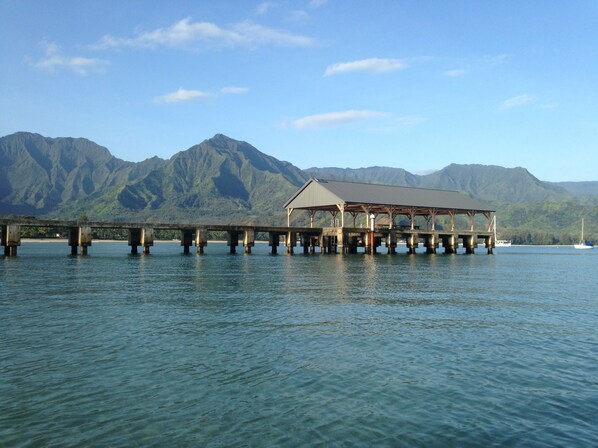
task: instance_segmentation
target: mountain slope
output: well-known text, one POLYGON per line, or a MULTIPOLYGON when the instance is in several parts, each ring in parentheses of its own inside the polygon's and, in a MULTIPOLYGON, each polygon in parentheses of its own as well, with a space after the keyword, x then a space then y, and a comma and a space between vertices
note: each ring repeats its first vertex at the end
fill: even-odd
POLYGON ((414 187, 419 185, 419 178, 405 170, 400 168, 383 167, 373 166, 375 167, 360 168, 356 169, 327 167, 328 168, 310 168, 304 171, 311 177, 342 181, 347 181, 383 184, 405 186, 414 187))
POLYGON ((548 200, 563 200, 568 199, 572 196, 566 189, 556 184, 540 181, 523 168, 507 168, 496 166, 451 164, 443 169, 427 175, 414 175, 402 169, 383 167, 374 167, 355 169, 327 168, 311 168, 305 171, 312 176, 327 179, 387 184, 404 186, 451 190, 461 191, 487 201, 501 201, 522 203, 527 202, 538 202, 548 200))
POLYGON ((563 182, 551 183, 558 187, 562 187, 570 193, 576 196, 598 196, 598 181, 583 181, 579 182, 563 182))
POLYGON ((506 168, 497 166, 479 165, 462 165, 452 164, 439 171, 420 177, 420 187, 433 188, 462 191, 470 194, 480 199, 488 201, 502 201, 519 203, 530 202, 540 202, 548 200, 563 200, 568 199, 572 196, 563 188, 546 182, 541 181, 532 175, 524 168, 506 168))
POLYGON ((137 164, 123 161, 112 156, 107 149, 83 138, 47 138, 40 135, 20 132, 0 139, 0 213, 15 212, 15 207, 19 212, 30 213, 48 213, 72 202, 80 200, 136 177, 144 175, 155 166, 158 161, 151 160, 137 164))
POLYGON ((257 216, 266 217, 275 215, 277 223, 283 214, 282 205, 306 180, 304 173, 289 163, 279 161, 262 153, 248 143, 234 140, 222 135, 217 135, 200 144, 178 153, 144 176, 125 183, 117 188, 107 189, 104 194, 92 197, 87 201, 71 204, 69 215, 84 213, 86 206, 94 211, 94 215, 104 219, 116 216, 142 219, 179 220, 202 219, 225 216, 246 219, 257 216))

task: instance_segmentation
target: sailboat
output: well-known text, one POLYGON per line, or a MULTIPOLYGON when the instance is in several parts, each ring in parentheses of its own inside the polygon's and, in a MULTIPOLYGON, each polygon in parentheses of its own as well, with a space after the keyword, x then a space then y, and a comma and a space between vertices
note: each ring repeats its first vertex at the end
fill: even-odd
POLYGON ((494 215, 494 223, 493 227, 494 235, 495 247, 510 247, 511 245, 511 240, 498 240, 497 237, 496 215, 494 215))
POLYGON ((584 219, 582 216, 581 236, 580 242, 578 244, 574 244, 574 248, 577 249, 592 249, 593 245, 590 243, 584 240, 584 219))

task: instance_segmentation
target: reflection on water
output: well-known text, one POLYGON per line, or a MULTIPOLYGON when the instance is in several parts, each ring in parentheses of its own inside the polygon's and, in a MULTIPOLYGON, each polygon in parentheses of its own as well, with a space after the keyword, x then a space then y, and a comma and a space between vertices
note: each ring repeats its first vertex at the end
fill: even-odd
POLYGON ((204 255, 182 255, 178 243, 157 244, 150 255, 131 256, 125 243, 94 243, 87 257, 71 257, 65 245, 25 243, 16 258, 0 258, 0 446, 129 446, 133 445, 250 446, 312 445, 459 446, 511 445, 592 446, 598 438, 595 359, 598 354, 596 254, 581 255, 567 248, 500 248, 497 255, 423 255, 269 255, 269 246, 257 243, 252 255, 228 255, 226 245, 210 243, 204 255))

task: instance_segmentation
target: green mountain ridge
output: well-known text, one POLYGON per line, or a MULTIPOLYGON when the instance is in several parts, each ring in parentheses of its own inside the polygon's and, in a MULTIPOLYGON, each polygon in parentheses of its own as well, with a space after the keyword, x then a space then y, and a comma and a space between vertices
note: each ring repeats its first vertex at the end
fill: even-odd
POLYGON ((312 176, 337 180, 391 184, 412 187, 429 188, 462 191, 485 201, 506 201, 520 203, 548 200, 564 200, 571 198, 572 194, 560 185, 541 181, 531 174, 524 168, 506 168, 498 166, 473 164, 469 165, 452 164, 440 170, 427 175, 414 175, 400 168, 374 167, 356 169, 326 168, 310 168, 305 171, 312 176))
POLYGON ((574 182, 552 183, 539 180, 525 169, 483 165, 451 165, 430 174, 416 175, 400 168, 372 167, 355 169, 341 168, 313 168, 302 170, 289 163, 264 154, 248 143, 218 134, 166 160, 154 157, 138 163, 125 161, 112 156, 109 150, 83 138, 49 138, 26 132, 20 132, 0 138, 0 214, 19 214, 69 219, 85 215, 94 220, 140 220, 255 223, 279 225, 286 222, 283 206, 287 199, 311 177, 360 182, 390 184, 414 187, 457 190, 491 203, 497 208, 504 235, 523 242, 536 241, 563 241, 577 234, 577 217, 585 214, 588 236, 595 236, 598 214, 598 182, 574 182), (549 218, 541 219, 530 211, 549 218))

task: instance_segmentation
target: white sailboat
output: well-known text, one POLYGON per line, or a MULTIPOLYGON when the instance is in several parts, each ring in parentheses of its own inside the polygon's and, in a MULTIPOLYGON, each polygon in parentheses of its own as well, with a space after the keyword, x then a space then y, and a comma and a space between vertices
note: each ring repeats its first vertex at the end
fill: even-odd
POLYGON ((580 242, 578 244, 574 244, 574 248, 577 249, 593 249, 593 244, 589 243, 584 240, 584 219, 582 216, 581 236, 580 242))
POLYGON ((495 247, 510 247, 512 243, 511 240, 507 240, 501 239, 502 240, 497 239, 496 215, 494 215, 494 219, 493 226, 494 235, 495 247))

